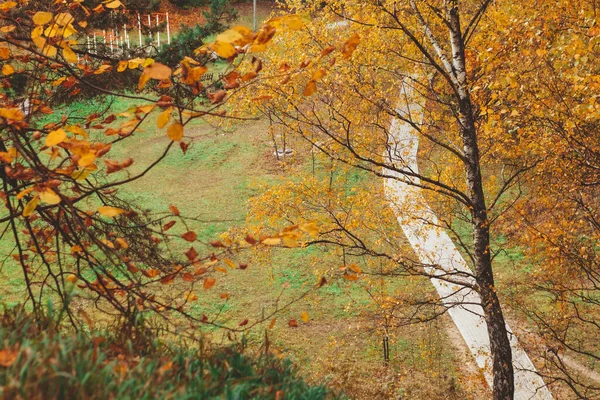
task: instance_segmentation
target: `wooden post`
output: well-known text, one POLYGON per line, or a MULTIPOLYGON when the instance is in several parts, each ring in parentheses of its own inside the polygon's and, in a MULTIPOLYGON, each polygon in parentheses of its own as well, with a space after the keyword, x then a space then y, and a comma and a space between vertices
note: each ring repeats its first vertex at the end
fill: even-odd
POLYGON ((152 35, 153 37, 151 30, 152 26, 151 25, 152 21, 151 23, 151 16, 152 15, 148 14, 148 23, 150 31, 150 37, 152 42, 152 35))
POLYGON ((94 53, 98 54, 97 53, 97 36, 95 32, 94 34, 94 53))
POLYGON ((125 25, 124 23, 124 32, 126 44, 127 48, 130 48, 130 41, 128 32, 126 23, 125 25))
MULTIPOLYGON (((157 49, 160 49, 160 30, 157 29, 157 49)), ((156 26, 158 29, 159 23, 159 14, 156 14, 156 26)))
POLYGON ((169 14, 167 11, 166 15, 167 33, 168 45, 172 44, 171 43, 170 25, 169 18, 169 14))
POLYGON ((139 47, 142 47, 143 45, 142 38, 142 34, 141 17, 139 13, 138 12, 137 18, 138 16, 138 27, 139 43, 139 47))
POLYGON ((90 37, 88 35, 87 37, 87 52, 90 53, 91 53, 90 37))

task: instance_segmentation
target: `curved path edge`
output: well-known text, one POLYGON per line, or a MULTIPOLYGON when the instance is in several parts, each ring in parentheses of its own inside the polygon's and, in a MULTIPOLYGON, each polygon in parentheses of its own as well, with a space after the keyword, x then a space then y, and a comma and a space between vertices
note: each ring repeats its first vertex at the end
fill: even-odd
MULTIPOLYGON (((439 276, 443 274, 462 272, 472 275, 470 268, 447 233, 440 226, 437 218, 425 200, 420 188, 409 183, 406 179, 411 179, 413 184, 418 184, 419 180, 394 171, 384 170, 385 174, 393 177, 384 179, 385 193, 402 229, 419 259, 426 267, 426 271, 432 276, 439 276)), ((471 352, 478 366, 482 369, 488 383, 492 388, 493 378, 491 367, 490 345, 479 294, 469 288, 439 279, 432 278, 431 281, 438 293, 444 306, 448 307, 448 312, 471 352)), ((529 357, 507 325, 513 354, 513 363, 515 370, 515 399, 522 400, 536 399, 551 400, 552 396, 529 357)), ((418 172, 417 156, 419 141, 411 125, 395 117, 391 124, 388 142, 389 152, 388 161, 406 170, 418 172)), ((396 110, 400 115, 418 122, 422 116, 422 109, 420 105, 407 103, 407 105, 396 110)), ((407 99, 411 97, 412 89, 403 83, 401 95, 407 99)))

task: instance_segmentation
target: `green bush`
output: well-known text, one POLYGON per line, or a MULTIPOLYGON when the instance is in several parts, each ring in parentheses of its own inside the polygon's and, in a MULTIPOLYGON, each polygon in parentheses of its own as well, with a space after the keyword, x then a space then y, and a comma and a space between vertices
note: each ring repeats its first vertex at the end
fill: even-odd
POLYGON ((155 342, 151 351, 138 352, 134 343, 123 341, 107 335, 96 335, 95 340, 82 333, 69 334, 56 332, 49 323, 42 328, 28 320, 16 320, 5 317, 0 332, 0 398, 43 399, 159 399, 166 398, 189 399, 274 399, 279 391, 288 399, 321 399, 334 397, 322 386, 310 386, 297 376, 290 362, 271 356, 252 357, 245 354, 239 348, 231 347, 210 352, 182 347, 168 348, 155 342))

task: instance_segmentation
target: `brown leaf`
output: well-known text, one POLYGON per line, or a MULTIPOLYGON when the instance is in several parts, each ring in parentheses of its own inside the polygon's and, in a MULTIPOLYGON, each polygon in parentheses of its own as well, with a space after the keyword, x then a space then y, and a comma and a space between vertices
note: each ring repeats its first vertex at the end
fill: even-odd
POLYGON ((211 104, 217 104, 222 102, 225 97, 227 93, 227 92, 223 90, 220 90, 213 93, 210 93, 207 95, 209 100, 210 100, 211 104))
POLYGON ((197 253, 196 251, 192 246, 185 254, 189 261, 192 262, 197 258, 197 253))
POLYGON ((288 325, 289 327, 293 327, 295 328, 299 326, 297 321, 294 319, 292 319, 288 321, 288 325))
POLYGON ((189 231, 182 235, 182 237, 183 239, 189 242, 193 242, 197 239, 197 235, 196 233, 192 231, 189 231))
POLYGON ((193 282, 195 280, 193 275, 190 273, 184 273, 182 277, 183 280, 187 282, 193 282))
POLYGON ((249 321, 250 320, 246 319, 244 320, 241 322, 240 322, 239 326, 244 326, 248 324, 249 321))

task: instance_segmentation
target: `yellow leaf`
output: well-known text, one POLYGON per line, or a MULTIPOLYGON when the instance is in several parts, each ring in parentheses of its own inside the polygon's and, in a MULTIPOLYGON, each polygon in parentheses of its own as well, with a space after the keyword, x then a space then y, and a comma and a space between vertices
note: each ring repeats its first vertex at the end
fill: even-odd
POLYGON ((244 38, 241 33, 237 31, 232 29, 229 29, 216 36, 216 42, 232 43, 243 40, 244 38))
POLYGON ((78 281, 78 277, 76 275, 72 274, 71 274, 67 276, 66 280, 71 283, 74 283, 78 281))
POLYGON ((49 45, 44 47, 42 53, 46 56, 50 58, 52 58, 56 57, 57 52, 57 48, 54 46, 49 45))
POLYGON ((76 135, 83 136, 81 137, 88 138, 88 134, 79 125, 71 125, 65 127, 66 130, 76 135))
POLYGON ((261 241, 261 243, 266 245, 273 246, 281 244, 281 239, 276 237, 272 237, 274 238, 266 238, 261 241))
POLYGON ((111 218, 121 214, 125 212, 125 210, 119 208, 108 206, 102 206, 98 208, 98 212, 102 215, 107 217, 111 217, 111 218))
POLYGON ((283 238, 283 244, 284 246, 292 248, 299 247, 300 245, 297 239, 293 237, 285 236, 283 238))
POLYGON ((74 51, 69 47, 67 46, 66 45, 63 49, 63 56, 67 62, 71 63, 75 63, 78 62, 78 58, 74 51))
POLYGON ((138 88, 140 90, 144 89, 143 88, 150 79, 161 80, 165 80, 170 78, 172 74, 171 68, 165 65, 159 63, 153 62, 152 64, 147 66, 140 77, 138 88))
POLYGON ((236 265, 229 259, 225 258, 224 260, 223 258, 223 262, 228 266, 233 269, 236 269, 236 265))
POLYGON ((36 195, 32 200, 30 200, 24 208, 22 215, 25 217, 27 217, 32 214, 38 205, 40 201, 40 197, 36 195))
POLYGON ((118 65, 117 70, 118 72, 122 72, 126 70, 128 68, 129 62, 127 61, 120 61, 118 65))
POLYGON ((313 82, 314 81, 318 81, 323 78, 326 74, 327 73, 325 69, 323 68, 318 69, 320 70, 315 71, 315 72, 312 77, 313 82))
POLYGON ((39 11, 33 16, 33 20, 34 24, 38 26, 47 24, 48 23, 52 20, 53 16, 53 14, 49 12, 39 11))
POLYGON ((74 22, 74 17, 69 13, 59 13, 56 17, 56 23, 60 25, 61 26, 66 26, 71 23, 74 22))
POLYGON ((16 26, 14 25, 8 25, 0 28, 0 32, 7 33, 14 31, 16 28, 16 26))
POLYGON ((164 128, 167 125, 171 118, 171 116, 173 109, 174 108, 170 107, 161 113, 160 113, 157 119, 157 127, 160 129, 164 128))
POLYGON ((302 321, 306 323, 307 322, 308 322, 310 318, 309 319, 309 315, 308 312, 305 311, 301 313, 301 317, 302 321))
POLYGON ((119 0, 115 0, 103 5, 107 8, 111 9, 115 9, 123 5, 122 4, 119 0))
POLYGON ((46 138, 45 142, 45 146, 51 147, 59 144, 63 142, 67 137, 66 132, 61 128, 62 129, 55 130, 50 132, 46 138))
MULTIPOLYGON (((39 26, 35 28, 34 28, 31 33, 31 37, 32 39, 36 39, 40 38, 43 32, 43 26, 39 26)), ((34 42, 39 48, 39 44, 34 41, 34 42)), ((45 40, 44 41, 45 43, 45 40)))
POLYGON ((219 56, 223 58, 229 58, 237 54, 237 50, 235 48, 232 44, 226 42, 216 41, 210 45, 211 50, 212 50, 219 56))
POLYGON ((2 74, 6 76, 10 76, 10 75, 14 74, 15 70, 13 66, 9 64, 5 64, 2 68, 2 74))
POLYGON ((312 96, 317 90, 317 82, 313 80, 310 80, 305 87, 303 93, 304 96, 312 96))
POLYGON ((299 224, 299 229, 304 232, 309 234, 312 238, 318 236, 319 232, 318 225, 314 222, 308 222, 310 223, 299 224))
POLYGON ((167 134, 170 139, 174 141, 181 141, 183 137, 184 132, 183 127, 179 122, 176 122, 169 126, 169 127, 167 131, 167 134))
POLYGON ((194 301, 198 299, 198 297, 194 292, 190 291, 186 291, 184 295, 186 301, 194 301))
POLYGON ((8 1, 1 4, 0 5, 0 10, 4 11, 8 10, 17 6, 17 3, 14 1, 8 1))
POLYGON ((85 154, 78 160, 78 166, 82 167, 86 167, 94 163, 94 162, 96 158, 95 154, 93 152, 89 152, 85 154))
POLYGON ((129 246, 127 242, 124 238, 119 238, 115 239, 115 242, 119 244, 121 248, 125 249, 129 248, 129 246))
POLYGON ((40 200, 47 204, 53 205, 58 204, 61 202, 61 198, 52 190, 49 188, 39 194, 39 196, 40 200))

